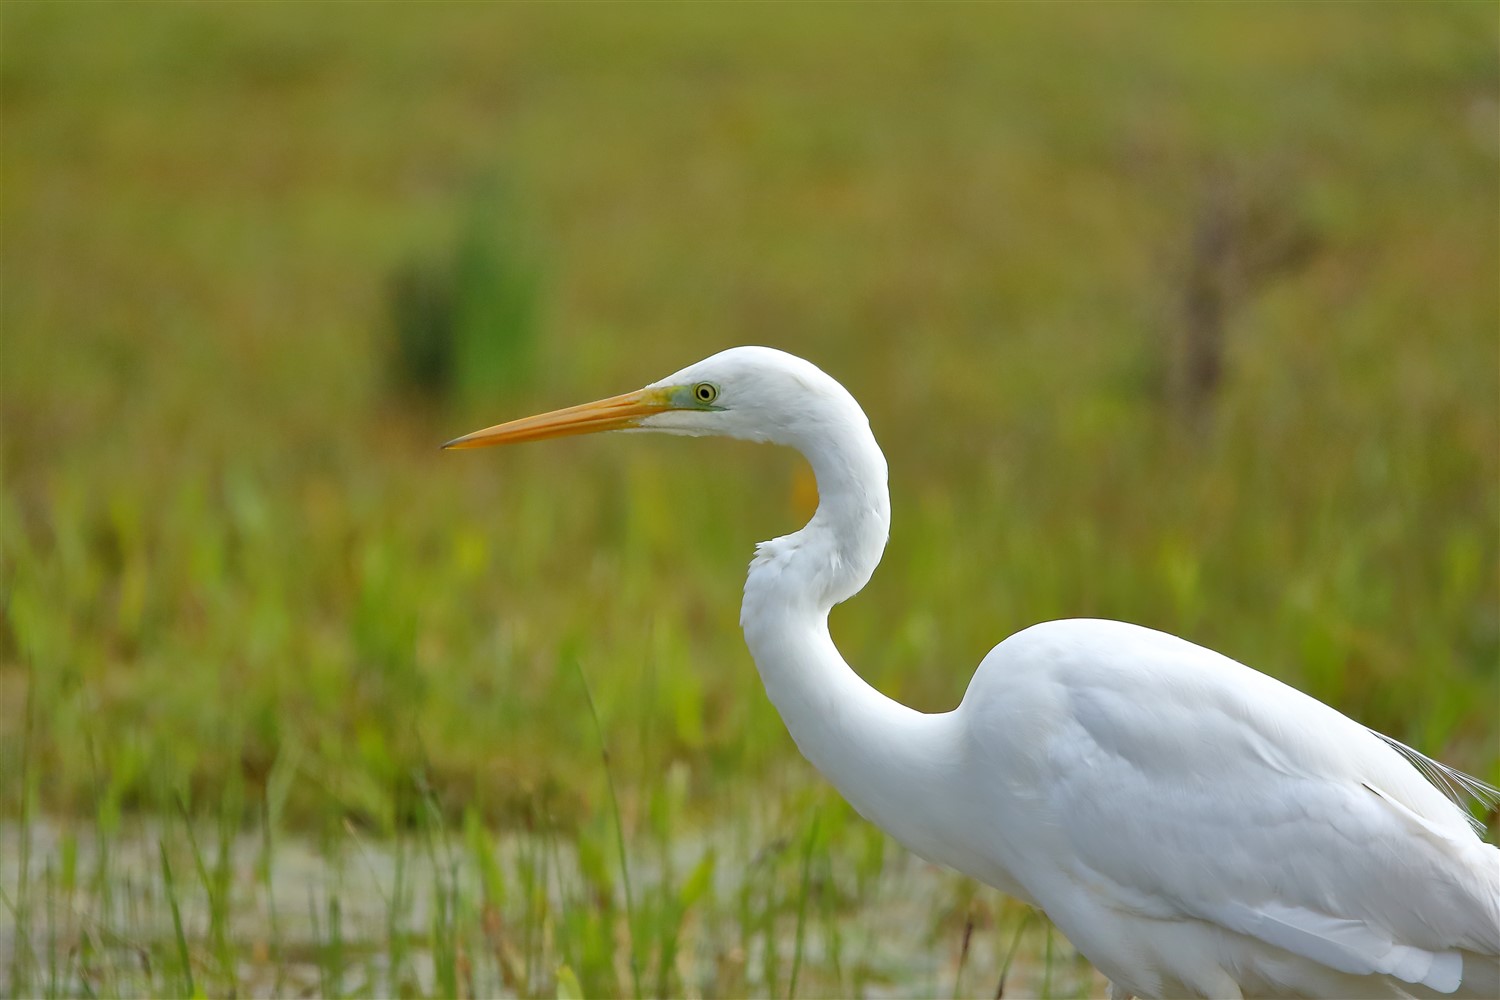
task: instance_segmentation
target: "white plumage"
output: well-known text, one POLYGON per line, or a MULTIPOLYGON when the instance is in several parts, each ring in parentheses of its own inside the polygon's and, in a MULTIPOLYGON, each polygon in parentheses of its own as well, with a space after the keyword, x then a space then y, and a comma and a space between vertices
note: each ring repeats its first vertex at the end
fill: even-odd
POLYGON ((862 589, 879 561, 890 528, 886 464, 859 405, 838 383, 807 361, 767 348, 742 347, 723 352, 634 393, 489 428, 449 443, 470 447, 610 429, 721 435, 790 445, 807 457, 817 478, 820 506, 803 530, 759 545, 745 587, 741 624, 767 691, 799 748, 857 810, 919 855, 961 871, 1039 907, 1112 982, 1115 996, 1286 997, 1500 996, 1500 850, 1480 840, 1465 811, 1417 769, 1454 788, 1492 797, 1496 790, 1417 755, 1297 690, 1211 651, 1161 632, 1109 620, 1065 620, 1036 625, 1005 639, 986 656, 956 710, 928 716, 898 704, 866 685, 842 659, 826 630, 829 609, 862 589))

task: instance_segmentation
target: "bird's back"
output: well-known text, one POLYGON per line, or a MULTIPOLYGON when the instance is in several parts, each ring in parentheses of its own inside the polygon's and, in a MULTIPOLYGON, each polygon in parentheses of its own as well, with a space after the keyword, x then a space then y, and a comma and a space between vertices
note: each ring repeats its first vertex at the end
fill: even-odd
POLYGON ((986 657, 957 713, 969 740, 976 796, 972 829, 989 823, 993 854, 1090 960, 1118 984, 1143 995, 1376 995, 1493 987, 1500 954, 1500 851, 1477 838, 1464 813, 1381 737, 1305 694, 1218 654, 1164 633, 1116 622, 1072 619, 1039 625, 1010 637, 986 657), (992 761, 1007 761, 1004 773, 979 774, 992 761))

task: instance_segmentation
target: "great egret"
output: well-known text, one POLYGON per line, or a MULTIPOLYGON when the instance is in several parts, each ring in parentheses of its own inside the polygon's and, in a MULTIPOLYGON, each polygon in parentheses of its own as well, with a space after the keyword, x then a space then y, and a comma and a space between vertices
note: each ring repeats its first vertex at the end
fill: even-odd
POLYGON ((816 477, 820 505, 802 530, 758 545, 746 581, 740 624, 765 687, 801 752, 859 812, 920 856, 963 872, 1040 908, 1123 997, 1316 997, 1500 996, 1500 849, 1484 842, 1459 800, 1463 793, 1492 798, 1497 791, 1368 729, 1313 698, 1215 652, 1162 632, 1114 621, 1077 619, 1036 624, 1001 642, 984 658, 956 710, 923 715, 868 687, 843 659, 827 632, 828 611, 867 584, 889 537, 888 467, 859 404, 838 382, 804 359, 763 347, 740 347, 719 353, 637 391, 495 426, 450 441, 446 448, 473 448, 613 429, 725 436, 792 446, 806 457, 816 477))

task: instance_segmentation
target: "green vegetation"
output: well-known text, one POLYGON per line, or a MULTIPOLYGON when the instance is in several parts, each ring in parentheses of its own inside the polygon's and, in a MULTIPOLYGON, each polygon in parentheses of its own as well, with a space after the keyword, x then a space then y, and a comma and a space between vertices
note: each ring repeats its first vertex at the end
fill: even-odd
POLYGON ((740 581, 753 542, 797 527, 807 489, 788 454, 729 443, 615 437, 479 454, 442 454, 437 443, 489 422, 632 388, 733 343, 769 343, 813 358, 861 398, 891 462, 895 528, 882 572, 832 623, 849 660, 885 692, 927 711, 950 707, 990 645, 1040 619, 1095 614, 1166 628, 1260 667, 1394 736, 1495 782, 1500 649, 1500 361, 1497 16, 1491 4, 1104 7, 80 5, 12 2, 0 10, 0 324, 0 592, 0 928, 7 994, 577 994, 990 993, 1006 967, 1009 995, 1098 993, 1098 984, 1043 921, 965 881, 918 866, 845 808, 800 759, 765 698, 736 628, 740 581), (393 356, 436 406, 396 385, 393 356))

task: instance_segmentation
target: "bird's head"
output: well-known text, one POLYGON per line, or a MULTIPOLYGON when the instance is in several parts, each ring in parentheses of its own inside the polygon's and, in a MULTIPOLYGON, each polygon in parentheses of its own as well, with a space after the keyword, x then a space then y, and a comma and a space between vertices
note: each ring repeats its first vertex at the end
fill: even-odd
POLYGON ((445 448, 464 449, 612 430, 651 431, 695 436, 716 435, 805 447, 838 424, 855 422, 868 428, 867 419, 851 395, 837 382, 808 361, 769 347, 737 347, 716 354, 636 391, 509 422, 476 431, 446 443, 445 448))

